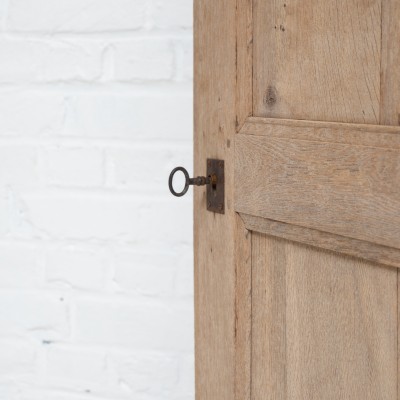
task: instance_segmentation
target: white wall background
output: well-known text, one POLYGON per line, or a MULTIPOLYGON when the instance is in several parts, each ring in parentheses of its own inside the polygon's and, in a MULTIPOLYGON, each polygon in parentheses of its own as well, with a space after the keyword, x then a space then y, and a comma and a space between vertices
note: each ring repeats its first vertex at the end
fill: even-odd
POLYGON ((0 0, 0 400, 87 400, 92 399, 193 400, 192 221, 191 198, 175 199, 168 193, 167 174, 174 166, 182 164, 192 171, 192 0, 0 0))

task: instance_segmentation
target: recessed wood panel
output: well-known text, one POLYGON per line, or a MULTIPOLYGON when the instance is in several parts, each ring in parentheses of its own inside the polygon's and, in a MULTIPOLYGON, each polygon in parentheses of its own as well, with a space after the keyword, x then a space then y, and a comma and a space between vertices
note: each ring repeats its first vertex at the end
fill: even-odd
POLYGON ((259 116, 344 122, 379 123, 380 105, 381 18, 381 0, 338 0, 334 1, 318 0, 254 0, 254 115, 259 116))
POLYGON ((253 232, 252 247, 252 294, 252 400, 335 400, 340 399, 397 400, 397 270, 390 268, 382 268, 370 263, 260 234, 253 232))

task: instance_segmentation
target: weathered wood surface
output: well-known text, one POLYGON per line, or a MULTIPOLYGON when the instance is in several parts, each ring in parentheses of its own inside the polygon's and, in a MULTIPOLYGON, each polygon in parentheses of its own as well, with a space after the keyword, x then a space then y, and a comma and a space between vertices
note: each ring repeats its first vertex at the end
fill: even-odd
MULTIPOLYGON (((204 174, 206 157, 223 158, 226 162, 226 214, 222 216, 206 212, 204 189, 196 188, 195 195, 196 400, 365 399, 393 400, 397 397, 396 364, 396 331, 398 302, 396 269, 378 267, 362 260, 247 231, 245 227, 295 241, 304 236, 301 241, 355 256, 367 255, 373 262, 398 266, 398 251, 375 243, 368 247, 360 236, 375 236, 369 232, 349 237, 323 231, 322 225, 309 228, 247 215, 243 222, 234 212, 234 157, 235 133, 249 116, 328 121, 346 123, 400 125, 400 3, 396 0, 340 0, 333 2, 318 0, 195 0, 195 175, 204 174)), ((294 139, 301 154, 305 142, 323 146, 359 148, 381 148, 384 155, 399 152, 397 128, 356 125, 338 142, 329 122, 289 121, 275 138, 276 129, 283 123, 253 118, 241 129, 245 138, 249 125, 264 140, 277 140, 286 157, 291 157, 290 143, 294 139), (286 137, 282 136, 289 126, 292 132, 286 137)), ((381 208, 387 207, 387 200, 398 188, 389 193, 385 181, 378 182, 377 175, 372 178, 377 188, 383 187, 381 208)), ((396 174, 398 170, 384 159, 379 170, 379 174, 396 174)), ((346 172, 339 172, 338 184, 346 178, 346 172)), ((295 191, 285 203, 298 200, 295 191)), ((392 243, 397 240, 384 235, 383 241, 392 243)), ((368 149, 362 164, 368 166, 368 149)), ((311 151, 318 161, 320 151, 311 151)), ((251 165, 258 174, 256 161, 251 165)), ((345 129, 338 123, 338 130, 345 129)))
POLYGON ((400 250, 363 241, 303 227, 270 220, 265 218, 252 216, 245 214, 240 214, 247 229, 288 240, 301 243, 318 248, 320 248, 360 258, 383 265, 400 268, 400 250))
POLYGON ((196 400, 250 400, 250 386, 251 272, 251 233, 246 230, 239 216, 234 212, 233 203, 234 180, 233 143, 237 129, 252 112, 252 45, 251 0, 194 0, 195 115, 194 156, 194 175, 206 174, 206 158, 225 159, 225 215, 207 212, 205 188, 194 189, 195 318, 196 400))
MULTIPOLYGON (((400 45, 400 2, 397 0, 387 0, 382 2, 382 49, 381 72, 381 94, 380 123, 387 125, 400 125, 400 45)), ((400 268, 398 274, 398 346, 398 384, 400 388, 400 316, 400 268)), ((400 400, 400 390, 398 390, 398 400, 400 400)))
POLYGON ((246 123, 242 134, 237 135, 235 143, 236 154, 235 159, 235 207, 238 212, 365 241, 400 249, 400 128, 375 126, 376 131, 362 132, 359 126, 330 124, 323 128, 316 124, 300 122, 298 127, 294 121, 280 123, 275 121, 270 125, 265 121, 256 120, 253 125, 251 121, 246 123))
POLYGON ((252 400, 302 400, 333 399, 394 400, 397 396, 397 269, 383 268, 369 263, 260 234, 252 233, 253 280, 252 400))
MULTIPOLYGON (((397 379, 396 345, 398 310, 396 269, 384 267, 355 258, 256 233, 257 230, 294 240, 304 234, 310 240, 316 236, 320 244, 339 247, 335 251, 354 250, 350 241, 343 242, 340 235, 324 232, 320 225, 311 229, 250 216, 245 222, 249 228, 253 224, 252 247, 252 314, 252 400, 302 400, 361 399, 400 400, 397 379)), ((253 116, 362 124, 346 132, 346 146, 358 146, 359 141, 370 142, 363 147, 380 147, 382 139, 388 145, 383 151, 398 152, 397 128, 391 128, 377 136, 376 128, 364 124, 399 125, 400 89, 400 52, 398 44, 400 39, 400 3, 396 0, 341 0, 334 2, 319 0, 254 0, 253 93, 253 116)), ((319 125, 321 138, 315 143, 326 146, 340 145, 327 132, 332 125, 324 122, 288 121, 285 126, 299 128, 293 137, 280 138, 281 132, 273 140, 287 143, 283 152, 288 157, 291 140, 309 142, 308 129, 315 132, 315 124, 319 125)), ((252 171, 257 175, 263 167, 253 155, 252 171)), ((381 164, 381 171, 392 168, 392 173, 397 173, 393 164, 381 164)), ((289 205, 298 199, 296 192, 284 201, 289 205)), ((256 135, 262 135, 265 128, 260 124, 256 135)), ((380 263, 382 254, 375 254, 376 261, 380 263)), ((366 243, 351 235, 352 241, 366 243)), ((277 130, 275 125, 266 136, 277 130)), ((384 238, 392 243, 396 238, 384 238)), ((278 161, 285 164, 282 156, 278 161)))
POLYGON ((318 121, 287 119, 283 119, 256 117, 248 117, 240 130, 240 134, 259 135, 271 137, 283 137, 288 139, 311 140, 315 140, 332 143, 339 143, 377 147, 384 147, 400 149, 400 126, 364 124, 341 123, 318 121))
POLYGON ((379 123, 380 105, 381 22, 381 0, 339 0, 335 1, 317 0, 277 0, 273 1, 261 0, 254 0, 254 115, 268 117, 316 120, 342 122, 379 123))
MULTIPOLYGON (((251 275, 251 241, 252 233, 246 229, 240 217, 235 213, 232 199, 234 195, 234 159, 234 138, 231 131, 229 140, 227 139, 226 146, 229 150, 229 170, 232 175, 231 186, 229 195, 226 199, 229 203, 229 212, 235 215, 234 235, 235 289, 235 353, 234 400, 251 400, 251 275)), ((235 47, 236 57, 236 80, 235 133, 236 135, 246 119, 252 113, 252 103, 253 41, 253 19, 252 0, 236 0, 236 43, 235 47)))

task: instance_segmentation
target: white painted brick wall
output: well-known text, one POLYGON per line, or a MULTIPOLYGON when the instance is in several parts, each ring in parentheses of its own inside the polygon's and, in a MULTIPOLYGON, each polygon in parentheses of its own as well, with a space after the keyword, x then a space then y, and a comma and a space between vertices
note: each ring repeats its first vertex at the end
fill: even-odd
POLYGON ((192 240, 192 215, 191 194, 181 199, 172 198, 167 189, 167 177, 172 167, 183 164, 192 172, 192 0, 0 0, 0 400, 192 400, 194 396, 192 240))

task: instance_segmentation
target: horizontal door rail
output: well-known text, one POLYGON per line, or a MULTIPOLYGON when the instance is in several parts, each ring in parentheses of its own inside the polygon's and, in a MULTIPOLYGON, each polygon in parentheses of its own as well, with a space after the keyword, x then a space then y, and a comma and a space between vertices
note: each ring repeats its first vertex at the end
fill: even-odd
POLYGON ((258 231, 376 261, 389 265, 400 266, 400 127, 271 119, 250 117, 245 123, 235 140, 235 210, 240 213, 248 228, 258 231))

